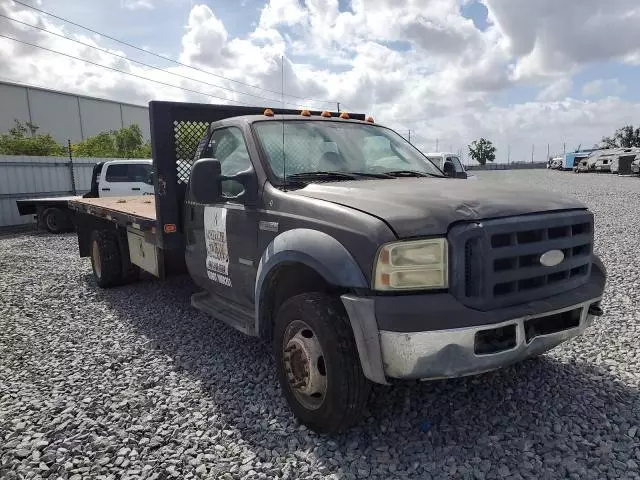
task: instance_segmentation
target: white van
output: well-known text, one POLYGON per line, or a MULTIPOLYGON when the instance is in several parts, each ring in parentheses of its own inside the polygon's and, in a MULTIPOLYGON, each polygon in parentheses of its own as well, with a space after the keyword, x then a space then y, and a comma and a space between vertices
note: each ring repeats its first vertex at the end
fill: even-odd
POLYGON ((425 154, 429 160, 435 164, 439 168, 449 177, 468 179, 468 175, 457 154, 448 152, 431 152, 425 154))

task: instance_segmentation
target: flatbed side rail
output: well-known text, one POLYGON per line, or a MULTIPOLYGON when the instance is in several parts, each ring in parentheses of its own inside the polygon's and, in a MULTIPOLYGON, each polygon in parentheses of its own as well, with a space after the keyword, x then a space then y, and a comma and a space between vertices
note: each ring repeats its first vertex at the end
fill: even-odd
POLYGON ((103 219, 124 227, 130 226, 139 230, 155 233, 156 221, 152 219, 146 218, 129 212, 106 208, 102 206, 85 203, 78 201, 71 200, 68 204, 69 209, 82 213, 103 219))

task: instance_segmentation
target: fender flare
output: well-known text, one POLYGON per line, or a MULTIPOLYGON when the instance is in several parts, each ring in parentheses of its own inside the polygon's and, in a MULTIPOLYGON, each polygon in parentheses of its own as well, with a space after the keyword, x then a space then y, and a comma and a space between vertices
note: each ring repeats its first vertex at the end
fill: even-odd
POLYGON ((335 238, 323 232, 310 229, 300 228, 285 231, 274 238, 263 252, 258 265, 255 287, 255 322, 256 332, 260 332, 261 309, 264 302, 265 282, 271 272, 284 263, 294 262, 303 264, 315 270, 330 284, 342 287, 359 288, 367 288, 368 284, 362 270, 348 250, 335 238))

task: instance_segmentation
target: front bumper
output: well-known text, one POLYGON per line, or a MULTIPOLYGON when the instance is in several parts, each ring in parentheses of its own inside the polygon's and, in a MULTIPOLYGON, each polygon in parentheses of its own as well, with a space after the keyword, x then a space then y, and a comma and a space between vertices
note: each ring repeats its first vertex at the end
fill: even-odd
POLYGON ((449 294, 432 294, 376 297, 360 297, 348 294, 341 297, 350 319, 364 375, 376 383, 387 384, 389 378, 406 379, 430 379, 449 378, 476 374, 496 369, 542 353, 582 333, 593 321, 594 316, 601 314, 599 303, 605 286, 606 270, 597 258, 593 265, 591 277, 587 284, 559 295, 515 306, 488 311, 479 311, 463 306, 449 294))
POLYGON ((384 331, 380 331, 380 343, 385 374, 389 377, 403 379, 427 379, 450 378, 481 373, 499 368, 545 352, 560 344, 582 333, 593 321, 594 316, 588 313, 590 306, 600 301, 598 297, 581 304, 538 315, 518 318, 497 324, 486 325, 455 329, 408 333, 384 331), (536 329, 535 324, 542 325, 545 321, 554 325, 541 329, 536 329))

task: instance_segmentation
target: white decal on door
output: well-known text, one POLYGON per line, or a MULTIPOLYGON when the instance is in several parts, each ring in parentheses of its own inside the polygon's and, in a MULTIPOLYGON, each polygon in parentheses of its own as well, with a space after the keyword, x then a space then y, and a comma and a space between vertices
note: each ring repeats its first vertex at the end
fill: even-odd
POLYGON ((219 207, 211 207, 207 206, 204 210, 204 230, 207 256, 206 261, 207 274, 210 280, 231 287, 232 285, 229 276, 229 261, 227 237, 226 226, 226 221, 227 209, 219 207))

